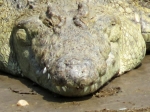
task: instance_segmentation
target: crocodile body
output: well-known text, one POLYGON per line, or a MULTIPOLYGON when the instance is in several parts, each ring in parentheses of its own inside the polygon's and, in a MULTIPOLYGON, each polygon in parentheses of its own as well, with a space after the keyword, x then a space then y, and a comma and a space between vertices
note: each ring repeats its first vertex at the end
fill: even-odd
POLYGON ((30 79, 43 87, 61 95, 68 96, 83 96, 92 93, 98 89, 115 75, 120 75, 137 67, 141 62, 145 55, 146 49, 146 45, 150 40, 149 36, 150 28, 149 8, 145 1, 131 0, 112 0, 114 1, 106 0, 0 0, 0 70, 15 75, 19 75, 30 79))

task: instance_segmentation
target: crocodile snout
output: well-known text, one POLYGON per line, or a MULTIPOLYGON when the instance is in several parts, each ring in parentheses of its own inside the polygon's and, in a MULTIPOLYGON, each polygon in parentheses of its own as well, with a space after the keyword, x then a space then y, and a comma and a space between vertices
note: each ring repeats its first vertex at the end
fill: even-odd
POLYGON ((61 87, 61 93, 67 94, 70 93, 70 95, 79 94, 77 93, 87 94, 91 93, 97 90, 98 86, 98 83, 100 83, 100 78, 99 73, 97 69, 95 69, 95 67, 94 63, 92 59, 85 59, 81 60, 75 59, 70 60, 62 58, 56 63, 55 70, 53 73, 53 79, 55 83, 56 87, 57 85, 57 90, 55 91, 59 91, 61 87), (73 92, 78 92, 76 93, 71 93, 73 92))
POLYGON ((61 58, 57 64, 56 71, 55 70, 56 74, 55 79, 58 84, 59 85, 63 85, 63 83, 67 83, 67 85, 71 87, 75 87, 79 88, 84 86, 88 86, 93 83, 94 83, 95 80, 99 77, 94 68, 94 66, 92 62, 93 61, 89 59, 80 61, 75 59, 69 60, 61 60, 61 58))

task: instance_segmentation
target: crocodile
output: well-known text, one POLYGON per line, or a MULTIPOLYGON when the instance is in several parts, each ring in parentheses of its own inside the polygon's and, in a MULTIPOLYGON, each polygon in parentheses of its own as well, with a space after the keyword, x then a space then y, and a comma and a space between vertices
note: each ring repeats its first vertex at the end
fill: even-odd
POLYGON ((140 65, 143 58, 145 57, 146 51, 149 47, 150 38, 149 34, 150 30, 150 12, 149 1, 135 0, 0 0, 0 70, 16 76, 26 77, 43 87, 53 92, 64 96, 75 97, 87 95, 95 92, 112 78, 112 77, 123 74, 135 68, 140 65))

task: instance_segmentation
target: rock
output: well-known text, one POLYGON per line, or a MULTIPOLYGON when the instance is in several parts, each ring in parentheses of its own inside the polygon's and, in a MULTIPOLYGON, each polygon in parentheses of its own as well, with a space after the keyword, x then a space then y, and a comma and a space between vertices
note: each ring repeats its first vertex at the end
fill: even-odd
POLYGON ((17 106, 24 106, 22 107, 29 105, 29 103, 25 100, 20 100, 17 102, 17 106))

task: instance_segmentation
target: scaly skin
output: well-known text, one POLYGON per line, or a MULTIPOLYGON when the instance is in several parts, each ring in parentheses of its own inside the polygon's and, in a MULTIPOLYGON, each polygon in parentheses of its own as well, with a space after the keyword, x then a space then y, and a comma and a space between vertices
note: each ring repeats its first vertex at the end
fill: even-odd
POLYGON ((0 21, 1 25, 0 30, 0 70, 16 75, 20 75, 27 77, 43 87, 48 89, 56 93, 66 96, 83 96, 94 92, 109 80, 115 75, 120 75, 137 67, 141 62, 145 55, 146 50, 146 46, 145 42, 150 42, 149 33, 149 28, 150 20, 148 15, 149 11, 148 7, 140 5, 145 1, 139 3, 135 0, 131 0, 128 2, 124 0, 113 0, 115 1, 103 0, 54 0, 4 0, 0 2, 0 21))

